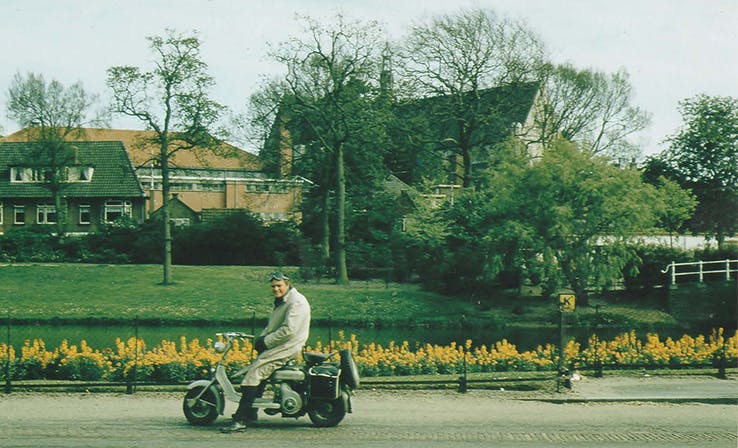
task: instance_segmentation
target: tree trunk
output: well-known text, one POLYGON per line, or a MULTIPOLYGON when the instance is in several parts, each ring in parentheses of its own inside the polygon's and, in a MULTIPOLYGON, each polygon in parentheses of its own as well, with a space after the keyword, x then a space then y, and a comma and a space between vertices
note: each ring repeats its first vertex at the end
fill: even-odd
POLYGON ((346 257, 346 213, 345 209, 346 199, 346 185, 344 163, 343 145, 339 143, 336 147, 335 153, 336 187, 336 245, 335 249, 336 263, 336 284, 347 284, 349 281, 347 272, 346 257))
POLYGON ((65 205, 62 197, 61 192, 57 191, 52 193, 56 214, 56 218, 57 222, 56 226, 57 230, 57 239, 60 240, 63 238, 66 231, 66 217, 67 217, 65 205))
POLYGON ((462 131, 460 142, 460 147, 462 155, 463 167, 463 175, 462 184, 465 189, 471 186, 472 182, 472 174, 471 151, 471 147, 468 136, 462 131))
POLYGON ((161 156, 162 184, 162 216, 164 236, 163 241, 163 274, 162 285, 168 285, 172 283, 170 274, 171 266, 171 249, 172 241, 170 221, 169 201, 170 187, 169 180, 168 157, 166 143, 162 143, 161 156))
POLYGON ((330 189, 325 189, 327 190, 323 193, 322 202, 323 209, 321 223, 321 246, 323 259, 323 263, 327 264, 330 257, 330 189))

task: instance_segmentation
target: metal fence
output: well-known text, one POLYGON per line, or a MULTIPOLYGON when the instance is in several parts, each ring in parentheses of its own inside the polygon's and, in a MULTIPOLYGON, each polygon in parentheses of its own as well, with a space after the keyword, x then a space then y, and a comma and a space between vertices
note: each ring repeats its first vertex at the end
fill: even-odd
MULTIPOLYGON (((571 372, 567 365, 560 364, 557 370, 533 372, 521 371, 490 372, 482 375, 468 373, 465 350, 463 370, 454 374, 411 378, 395 377, 367 378, 361 380, 365 387, 382 388, 457 388, 459 392, 465 392, 470 388, 497 388, 503 386, 509 390, 533 390, 545 387, 544 383, 555 383, 557 392, 563 387, 571 389, 571 372)), ((4 391, 7 395, 15 388, 23 390, 46 390, 53 389, 75 390, 116 389, 125 388, 127 394, 134 394, 138 388, 182 387, 188 382, 178 382, 166 383, 151 381, 142 381, 137 378, 137 373, 143 354, 138 352, 138 343, 130 357, 134 364, 131 375, 124 381, 44 380, 12 380, 10 368, 11 317, 9 312, 5 323, 7 346, 6 353, 0 354, 4 358, 3 362, 5 382, 4 391)), ((716 358, 710 366, 706 365, 697 366, 706 371, 717 369, 717 377, 726 378, 726 368, 736 369, 738 366, 728 364, 723 349, 721 357, 716 358)), ((590 369, 595 377, 601 377, 607 366, 596 362, 590 369)), ((562 309, 561 314, 560 330, 561 334, 561 347, 566 343, 565 332, 567 327, 562 309)), ((652 365, 626 365, 619 368, 632 369, 650 369, 659 368, 652 365)), ((136 341, 139 339, 139 323, 137 319, 132 323, 136 341)), ((598 337, 598 318, 591 329, 598 337)), ((695 366, 674 365, 670 368, 683 368, 695 366)), ((332 339, 330 326, 328 339, 332 339)), ((566 362, 562 356, 560 363, 566 362)))
POLYGON ((677 263, 673 262, 666 266, 661 272, 665 274, 670 272, 671 280, 671 284, 674 285, 677 283, 677 277, 692 276, 697 276, 700 283, 704 282, 705 274, 723 274, 726 281, 731 280, 731 273, 738 273, 738 260, 734 260, 726 259, 727 260, 709 261, 701 261, 677 263))

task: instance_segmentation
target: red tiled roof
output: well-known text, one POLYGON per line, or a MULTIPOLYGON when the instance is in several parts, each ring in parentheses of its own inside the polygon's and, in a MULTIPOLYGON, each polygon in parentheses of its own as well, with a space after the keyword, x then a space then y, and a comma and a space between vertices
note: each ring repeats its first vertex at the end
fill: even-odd
MULTIPOLYGON (((242 169, 258 171, 262 169, 262 163, 258 156, 240 149, 224 142, 215 152, 201 148, 184 151, 179 151, 171 157, 170 162, 173 167, 190 168, 242 169)), ((153 155, 158 154, 159 148, 148 140, 154 135, 154 131, 86 128, 83 140, 90 141, 122 141, 135 168, 136 167, 146 165, 151 161, 153 155)), ((27 130, 23 129, 4 138, 3 141, 10 142, 19 142, 26 141, 27 130)))

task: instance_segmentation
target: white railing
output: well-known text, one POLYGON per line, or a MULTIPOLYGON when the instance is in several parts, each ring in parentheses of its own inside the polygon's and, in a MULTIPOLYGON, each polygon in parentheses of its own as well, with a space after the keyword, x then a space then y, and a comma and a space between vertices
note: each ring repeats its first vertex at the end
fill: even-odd
POLYGON ((671 285, 676 284, 676 280, 678 276, 695 275, 699 275, 699 282, 704 282, 704 274, 717 274, 724 273, 726 282, 731 278, 730 274, 738 271, 738 260, 728 260, 708 261, 703 261, 678 263, 673 262, 660 272, 667 273, 671 270, 671 285), (684 270, 680 271, 677 267, 687 267, 697 267, 697 270, 684 270), (735 266, 731 269, 731 265, 735 266))

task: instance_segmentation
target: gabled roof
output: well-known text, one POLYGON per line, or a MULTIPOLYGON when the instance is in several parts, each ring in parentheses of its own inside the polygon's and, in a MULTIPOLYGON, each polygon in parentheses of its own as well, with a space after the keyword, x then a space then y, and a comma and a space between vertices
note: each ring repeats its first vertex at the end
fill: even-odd
MULTIPOLYGON (((172 167, 193 168, 237 169, 262 170, 262 163, 258 156, 240 149, 224 142, 215 152, 199 148, 191 150, 176 152, 170 160, 172 167)), ((152 131, 89 128, 85 128, 83 140, 88 141, 122 141, 134 166, 136 167, 148 165, 159 152, 159 147, 147 140, 152 138, 156 134, 152 131)), ((6 137, 3 141, 27 141, 27 130, 21 130, 6 137)))
MULTIPOLYGON (((484 117, 484 121, 479 123, 478 131, 475 135, 477 139, 472 144, 490 145, 501 141, 508 137, 514 126, 525 122, 533 106, 540 86, 538 82, 511 84, 477 91, 478 98, 475 112, 478 117, 484 117)), ((457 118, 469 118, 462 115, 456 116, 455 98, 447 95, 417 99, 398 106, 397 113, 400 118, 409 119, 419 117, 427 119, 431 126, 437 133, 436 137, 438 141, 448 138, 458 139, 457 118)), ((473 95, 473 91, 466 94, 473 95)), ((472 102, 466 101, 467 105, 472 102)))
MULTIPOLYGON (((72 143, 76 151, 77 161, 80 166, 90 166, 94 169, 91 180, 87 182, 70 182, 67 188, 63 189, 63 195, 72 197, 143 197, 144 193, 138 181, 130 160, 124 146, 120 141, 108 142, 98 141, 94 142, 83 141, 72 143)), ((33 144, 28 142, 1 142, 0 147, 0 197, 6 197, 47 198, 51 196, 49 190, 43 183, 15 182, 10 182, 10 167, 32 166, 33 164, 29 157, 33 152, 33 144)))
POLYGON ((383 187, 387 192, 398 196, 404 193, 406 194, 419 195, 419 193, 413 188, 393 174, 389 174, 385 179, 383 183, 383 187))

